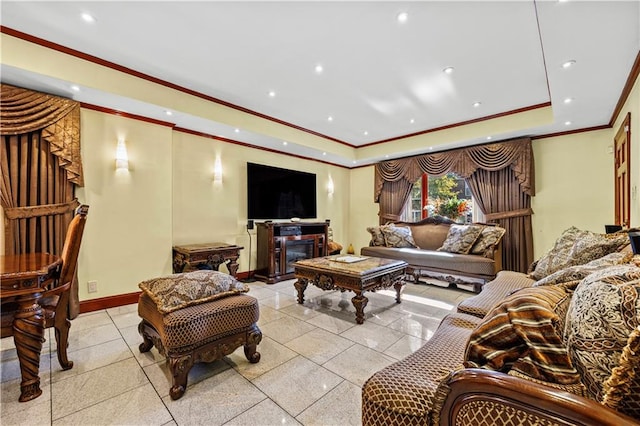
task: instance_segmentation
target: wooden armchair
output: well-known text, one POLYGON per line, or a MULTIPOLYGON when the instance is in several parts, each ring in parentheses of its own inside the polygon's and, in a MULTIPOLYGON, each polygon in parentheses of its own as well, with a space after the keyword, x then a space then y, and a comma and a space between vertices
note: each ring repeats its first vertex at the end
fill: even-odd
MULTIPOLYGON (((73 362, 68 360, 67 352, 70 323, 68 312, 71 285, 76 274, 77 262, 89 206, 81 205, 76 210, 76 214, 68 227, 61 256, 62 266, 59 274, 52 279, 39 301, 39 303, 43 309, 45 328, 54 327, 57 346, 57 354, 59 362, 64 370, 72 368, 73 362)), ((13 319, 18 306, 15 302, 2 303, 1 326, 1 334, 3 338, 13 335, 13 319)))

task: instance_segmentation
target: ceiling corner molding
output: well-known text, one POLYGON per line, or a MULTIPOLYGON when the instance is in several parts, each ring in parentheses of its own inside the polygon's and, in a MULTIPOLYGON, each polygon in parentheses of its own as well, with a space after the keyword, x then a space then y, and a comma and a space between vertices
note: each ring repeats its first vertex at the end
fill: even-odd
POLYGON ((638 78, 640 74, 640 50, 637 55, 626 82, 609 122, 609 126, 613 127, 616 119, 621 112, 623 106, 627 100, 630 94, 634 84, 638 78))
POLYGON ((147 117, 135 114, 133 114, 97 105, 86 103, 81 102, 80 104, 81 108, 123 117, 126 118, 133 119, 149 123, 172 128, 175 128, 175 123, 168 122, 147 117))
POLYGON ((595 126, 587 128, 583 128, 571 130, 560 132, 546 134, 531 136, 532 141, 533 140, 543 139, 547 138, 563 136, 580 133, 609 129, 613 127, 608 124, 602 124, 604 125, 595 126))
POLYGON ((320 160, 313 158, 290 153, 271 148, 254 145, 240 141, 206 133, 185 128, 179 127, 173 127, 174 131, 192 135, 209 139, 211 139, 244 147, 278 154, 315 162, 325 164, 330 166, 343 168, 348 170, 352 168, 342 165, 320 160))
POLYGON ((409 134, 373 142, 359 146, 358 148, 362 148, 412 137, 440 131, 463 126, 476 123, 490 120, 516 114, 551 106, 551 101, 524 107, 491 115, 456 123, 420 131, 409 134))

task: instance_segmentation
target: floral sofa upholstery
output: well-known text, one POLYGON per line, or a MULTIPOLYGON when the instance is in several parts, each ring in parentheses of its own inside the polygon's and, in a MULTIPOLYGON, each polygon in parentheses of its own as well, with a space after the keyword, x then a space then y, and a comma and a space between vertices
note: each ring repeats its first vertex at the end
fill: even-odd
POLYGON ((362 391, 362 417, 363 425, 572 425, 640 425, 640 272, 640 256, 631 254, 626 233, 610 235, 596 234, 571 228, 560 237, 553 248, 533 265, 528 274, 502 270, 480 293, 461 302, 456 312, 445 317, 431 339, 421 349, 374 374, 364 385, 362 391))
POLYGON ((501 241, 505 230, 496 226, 479 224, 467 225, 459 225, 447 219, 437 217, 425 219, 419 222, 398 222, 380 226, 366 228, 372 235, 369 246, 361 248, 360 255, 403 260, 409 264, 408 270, 417 283, 420 276, 427 276, 453 283, 474 285, 474 291, 479 292, 485 283, 495 278, 496 273, 502 269, 501 241))

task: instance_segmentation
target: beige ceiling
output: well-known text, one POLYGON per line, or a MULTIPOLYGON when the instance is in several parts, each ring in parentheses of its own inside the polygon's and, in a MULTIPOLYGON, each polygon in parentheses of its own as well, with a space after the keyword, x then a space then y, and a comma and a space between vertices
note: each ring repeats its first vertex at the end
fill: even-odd
POLYGON ((539 135, 608 125, 640 48, 640 1, 461 1, 317 2, 299 1, 277 2, 216 1, 184 2, 1 2, 3 32, 13 30, 93 56, 238 107, 292 125, 295 132, 284 133, 251 118, 200 113, 174 103, 119 93, 100 81, 82 85, 71 76, 64 78, 44 65, 30 69, 2 58, 2 81, 72 97, 79 101, 172 122, 183 128, 347 166, 426 151, 527 135, 539 135), (467 131, 427 132, 518 110, 526 111, 521 119, 488 121, 484 126, 467 126, 467 131), (81 13, 91 13, 97 20, 89 24, 81 20, 81 13), (401 11, 409 14, 404 24, 395 19, 401 11), (562 62, 576 60, 574 67, 563 69, 562 62), (81 91, 72 92, 70 84, 79 84, 81 91), (455 67, 452 74, 442 72, 447 67, 455 67))

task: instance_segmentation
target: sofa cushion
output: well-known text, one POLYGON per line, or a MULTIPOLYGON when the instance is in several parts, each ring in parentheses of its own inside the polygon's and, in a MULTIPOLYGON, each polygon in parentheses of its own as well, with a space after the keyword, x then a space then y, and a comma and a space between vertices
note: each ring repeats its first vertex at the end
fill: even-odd
POLYGON ((452 253, 467 254, 469 253, 472 247, 482 232, 483 226, 473 225, 451 225, 446 239, 438 250, 452 253))
POLYGON ((628 244, 628 237, 626 233, 606 234, 599 234, 584 230, 581 230, 575 227, 571 227, 563 232, 563 233, 554 244, 554 247, 550 250, 537 261, 534 269, 531 273, 532 278, 539 280, 561 269, 572 266, 584 264, 618 250, 628 244))
POLYGON ((465 367, 482 368, 508 373, 512 370, 520 374, 537 380, 564 385, 575 385, 580 383, 580 377, 573 365, 563 341, 562 334, 565 314, 569 304, 571 293, 561 286, 523 288, 507 297, 486 316, 470 337, 465 356, 465 367))
POLYGON ((398 226, 392 225, 381 227, 380 229, 383 235, 386 247, 402 248, 407 247, 417 247, 413 238, 411 230, 409 227, 398 226))
POLYGON ((497 226, 484 226, 480 235, 471 248, 470 253, 474 254, 483 255, 488 248, 497 244, 501 240, 504 235, 506 231, 504 228, 497 226))
POLYGON ((475 296, 467 298, 459 303, 456 311, 477 316, 481 318, 485 317, 488 313, 506 297, 513 292, 522 288, 531 287, 535 281, 525 274, 519 272, 502 270, 497 273, 496 278, 485 284, 482 289, 481 293, 475 296))
POLYGON ((360 252, 362 255, 369 256, 403 260, 414 267, 453 274, 457 272, 467 275, 486 277, 493 277, 495 274, 495 262, 491 259, 480 256, 459 254, 414 248, 367 247, 363 247, 360 252))
POLYGON ((431 224, 427 224, 411 226, 412 233, 414 240, 419 248, 429 250, 436 250, 441 247, 449 232, 450 224, 436 223, 431 224))
POLYGON ((392 364, 377 372, 362 387, 363 415, 369 418, 363 418, 363 424, 427 424, 438 412, 443 402, 438 400, 437 390, 441 380, 445 379, 447 373, 461 366, 467 340, 473 329, 481 321, 476 317, 455 313, 445 317, 431 339, 417 351, 403 359, 392 364))
POLYGON ((578 282, 592 273, 597 272, 607 267, 616 265, 626 263, 633 257, 632 253, 619 252, 615 252, 589 262, 583 265, 577 265, 564 268, 549 275, 535 282, 533 286, 539 286, 573 282, 578 282))
POLYGON ((139 288, 144 292, 155 302, 160 313, 165 314, 193 305, 221 298, 230 295, 249 291, 249 287, 238 281, 230 275, 221 272, 209 270, 201 270, 192 272, 175 274, 143 281, 139 284, 139 288))
MULTIPOLYGON (((621 354, 627 344, 632 331, 640 325, 640 268, 629 264, 610 267, 590 275, 579 283, 576 289, 568 311, 565 338, 572 360, 582 376, 583 381, 591 397, 602 402, 605 393, 604 384, 612 374, 615 368, 619 366, 621 354)), ((628 406, 622 411, 640 420, 640 381, 640 376, 629 386, 627 398, 629 402, 636 401, 633 406, 628 406)))

